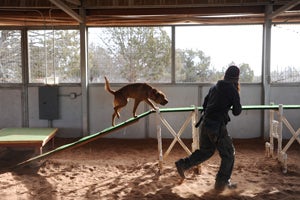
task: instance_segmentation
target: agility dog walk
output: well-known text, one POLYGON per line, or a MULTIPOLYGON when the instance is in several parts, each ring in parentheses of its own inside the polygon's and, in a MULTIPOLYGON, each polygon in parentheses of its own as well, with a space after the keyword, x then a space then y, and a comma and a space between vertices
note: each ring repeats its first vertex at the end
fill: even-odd
MULTIPOLYGON (((138 120, 147 116, 151 114, 152 113, 156 113, 157 111, 153 110, 149 110, 135 117, 129 119, 125 121, 114 126, 112 126, 101 131, 88 136, 82 138, 75 142, 64 145, 61 146, 55 149, 50 151, 34 157, 24 161, 20 163, 15 166, 13 166, 13 168, 17 167, 21 167, 26 165, 34 161, 38 161, 40 160, 67 149, 79 147, 95 140, 99 139, 99 138, 118 130, 126 127, 137 122, 138 122, 138 120)), ((163 113, 174 112, 186 112, 193 111, 196 109, 193 107, 185 107, 181 108, 170 108, 160 109, 159 112, 163 113)), ((196 107, 197 109, 202 110, 202 107, 196 107)))
MULTIPOLYGON (((158 145, 159 157, 158 155, 159 168, 162 169, 163 161, 168 155, 176 142, 180 144, 186 152, 188 154, 190 154, 190 151, 181 140, 180 135, 192 120, 193 134, 193 138, 192 149, 199 148, 199 138, 197 138, 198 133, 194 126, 197 121, 198 115, 198 111, 202 111, 204 109, 201 107, 190 106, 192 107, 170 108, 166 108, 155 110, 150 110, 116 125, 105 129, 100 132, 95 133, 91 135, 84 137, 75 142, 63 145, 55 149, 24 161, 12 167, 12 169, 15 168, 25 166, 34 161, 38 161, 46 158, 59 152, 63 151, 67 149, 79 147, 88 143, 96 140, 103 136, 104 136, 118 130, 126 127, 135 123, 140 119, 146 117, 152 113, 156 113, 157 117, 156 126, 158 145), (177 134, 171 126, 167 121, 160 113, 170 113, 172 112, 192 112, 184 123, 177 134), (173 142, 172 142, 164 155, 163 154, 162 149, 161 126, 161 121, 163 125, 164 124, 173 136, 174 138, 173 142)), ((279 105, 247 105, 242 107, 243 110, 270 110, 279 111, 279 105)), ((300 109, 300 105, 283 105, 282 108, 285 109, 300 109)), ((299 131, 293 131, 295 132, 289 143, 291 143, 295 140, 299 141, 299 131)), ((284 149, 285 151, 288 149, 284 149)))

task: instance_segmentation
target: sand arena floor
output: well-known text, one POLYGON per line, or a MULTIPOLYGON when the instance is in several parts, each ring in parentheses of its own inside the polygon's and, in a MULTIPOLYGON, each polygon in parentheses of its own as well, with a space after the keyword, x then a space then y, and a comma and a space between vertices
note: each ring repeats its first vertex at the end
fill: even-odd
MULTIPOLYGON (((181 184, 174 165, 175 160, 187 155, 177 143, 165 161, 163 172, 159 173, 157 159, 158 155, 157 148, 157 141, 153 139, 136 140, 114 139, 99 139, 80 147, 60 152, 39 162, 17 170, 8 170, 8 167, 33 155, 31 150, 7 149, 1 148, 0 153, 0 199, 5 200, 25 200, 29 199, 40 200, 97 199, 125 199, 159 199, 164 200, 173 199, 203 199, 266 200, 271 199, 300 200, 300 145, 296 142, 288 151, 288 174, 283 174, 278 163, 275 159, 266 158, 264 154, 264 140, 258 139, 234 140, 236 151, 236 161, 232 177, 233 181, 238 183, 238 188, 230 191, 226 190, 221 193, 216 193, 213 188, 215 175, 219 167, 220 159, 217 152, 212 158, 203 164, 201 174, 197 174, 192 170, 187 171, 187 179, 181 184)), ((59 146, 71 141, 64 139, 56 139, 55 145, 59 146)), ((163 140, 165 150, 172 140, 163 140)), ((190 140, 183 140, 188 145, 192 144, 190 140)))

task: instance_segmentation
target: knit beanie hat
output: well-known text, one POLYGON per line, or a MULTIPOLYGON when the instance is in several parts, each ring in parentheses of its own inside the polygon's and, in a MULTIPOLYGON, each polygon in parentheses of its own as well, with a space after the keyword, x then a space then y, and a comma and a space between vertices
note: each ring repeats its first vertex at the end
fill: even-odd
POLYGON ((234 65, 230 65, 232 66, 229 66, 225 73, 224 80, 231 81, 235 81, 236 83, 239 79, 239 77, 240 71, 238 67, 234 65))

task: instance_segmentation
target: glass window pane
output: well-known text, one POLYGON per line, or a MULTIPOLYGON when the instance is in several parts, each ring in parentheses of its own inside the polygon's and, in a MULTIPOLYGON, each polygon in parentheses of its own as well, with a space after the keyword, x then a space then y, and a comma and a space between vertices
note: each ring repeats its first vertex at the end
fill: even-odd
POLYGON ((271 81, 279 83, 282 82, 300 82, 300 64, 299 60, 300 44, 300 24, 277 24, 272 26, 271 39, 272 43, 271 48, 271 81))
POLYGON ((22 81, 22 70, 21 49, 21 31, 19 30, 0 30, 0 83, 21 83, 22 81))
POLYGON ((88 33, 89 44, 88 49, 89 80, 91 83, 104 82, 104 76, 107 76, 110 81, 115 82, 171 82, 171 27, 107 27, 105 28, 89 28, 88 33))
POLYGON ((29 81, 32 83, 43 83, 47 84, 56 83, 80 83, 80 49, 79 30, 28 30, 29 68, 29 81))
POLYGON ((241 68, 240 82, 261 82, 262 60, 262 25, 225 25, 223 26, 180 26, 176 27, 176 77, 176 82, 214 82, 222 78, 225 70, 230 64, 235 64, 241 68))

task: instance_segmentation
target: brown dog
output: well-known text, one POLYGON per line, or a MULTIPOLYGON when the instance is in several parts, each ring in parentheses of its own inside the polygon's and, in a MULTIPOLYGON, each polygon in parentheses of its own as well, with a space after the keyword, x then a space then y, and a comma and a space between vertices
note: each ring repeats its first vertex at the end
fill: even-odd
POLYGON ((114 95, 114 103, 113 101, 114 108, 114 112, 112 116, 112 124, 114 127, 114 122, 116 115, 119 119, 120 116, 119 111, 120 111, 122 107, 126 106, 128 102, 128 98, 131 98, 135 100, 133 110, 133 116, 137 118, 136 111, 138 106, 140 102, 144 101, 150 105, 153 109, 156 109, 152 102, 148 99, 154 100, 153 101, 158 104, 164 105, 168 103, 168 101, 165 95, 165 94, 158 90, 145 83, 137 83, 129 84, 123 87, 116 91, 111 90, 110 85, 106 77, 105 78, 105 89, 109 92, 114 95))

